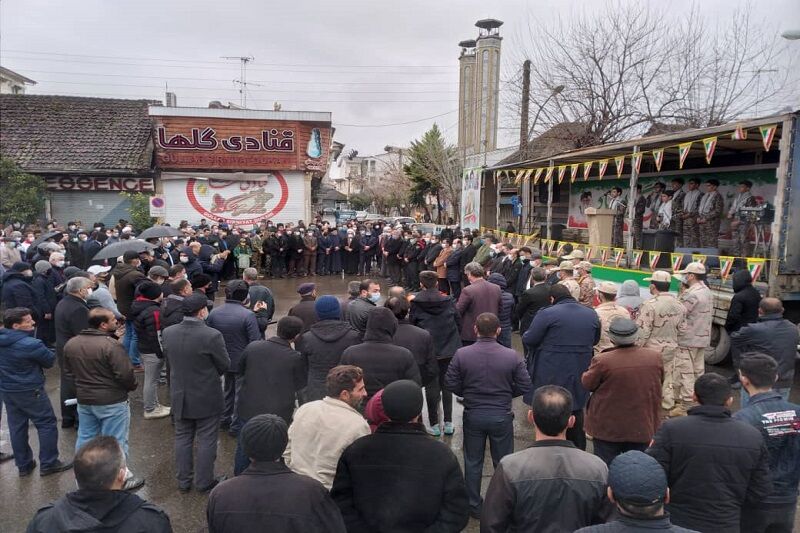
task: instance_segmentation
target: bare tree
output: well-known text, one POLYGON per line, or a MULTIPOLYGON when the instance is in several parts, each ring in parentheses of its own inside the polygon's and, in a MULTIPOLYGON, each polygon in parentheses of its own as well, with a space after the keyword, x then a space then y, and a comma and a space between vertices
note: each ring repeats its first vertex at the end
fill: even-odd
MULTIPOLYGON (((643 134, 656 122, 697 127, 720 124, 752 112, 756 108, 774 111, 792 89, 790 65, 780 64, 785 44, 753 21, 749 9, 734 13, 729 22, 711 28, 695 7, 681 20, 670 21, 667 12, 654 8, 652 3, 630 3, 610 2, 598 13, 586 14, 548 26, 529 24, 525 45, 512 63, 520 66, 525 59, 532 60, 529 138, 559 123, 579 123, 585 126, 577 147, 620 140, 643 134)), ((506 105, 511 124, 518 125, 521 109, 521 74, 516 70, 507 75, 506 105)))

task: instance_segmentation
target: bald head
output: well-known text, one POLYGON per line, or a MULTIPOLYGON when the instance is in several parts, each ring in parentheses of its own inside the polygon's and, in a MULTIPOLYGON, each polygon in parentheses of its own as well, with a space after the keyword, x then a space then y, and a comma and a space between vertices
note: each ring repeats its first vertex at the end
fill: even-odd
POLYGON ((770 297, 762 299, 759 304, 759 313, 762 315, 770 315, 777 314, 782 315, 784 311, 784 307, 779 299, 770 297))

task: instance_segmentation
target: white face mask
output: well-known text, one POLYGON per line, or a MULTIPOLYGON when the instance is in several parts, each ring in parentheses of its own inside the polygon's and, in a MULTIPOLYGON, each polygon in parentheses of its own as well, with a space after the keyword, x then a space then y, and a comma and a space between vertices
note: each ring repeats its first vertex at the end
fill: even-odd
POLYGON ((87 298, 91 296, 93 292, 93 289, 91 288, 87 288, 87 298))
POLYGON ((180 258, 180 262, 183 263, 187 263, 189 262, 189 258, 185 256, 181 256, 180 258))
POLYGON ((60 268, 64 267, 65 263, 65 261, 58 261, 57 263, 56 261, 56 266, 60 268))

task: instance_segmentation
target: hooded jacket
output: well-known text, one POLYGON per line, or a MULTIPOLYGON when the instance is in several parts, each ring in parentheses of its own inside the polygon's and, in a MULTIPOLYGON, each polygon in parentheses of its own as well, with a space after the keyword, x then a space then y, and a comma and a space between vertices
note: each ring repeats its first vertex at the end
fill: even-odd
POLYGON ((145 279, 145 274, 132 265, 119 261, 112 272, 114 278, 118 309, 123 315, 128 316, 134 299, 135 288, 138 283, 145 279))
POLYGON ((28 279, 19 272, 9 271, 3 276, 2 291, 2 304, 5 309, 9 309, 17 307, 24 307, 31 310, 34 320, 38 320, 40 317, 41 302, 38 301, 36 293, 29 279, 28 279))
POLYGON ((388 308, 377 307, 370 312, 367 322, 364 343, 347 348, 342 355, 341 364, 348 364, 357 366, 363 369, 366 389, 369 397, 392 382, 403 379, 410 379, 422 386, 419 369, 413 356, 408 349, 395 345, 393 338, 398 326, 398 322, 394 315, 388 308))
POLYGON ((643 299, 640 294, 640 289, 638 283, 633 280, 627 280, 622 283, 618 291, 616 302, 619 305, 627 308, 633 319, 635 319, 639 309, 643 302, 643 299))
POLYGON ((431 333, 423 329, 412 324, 407 320, 399 320, 397 329, 393 337, 395 344, 407 348, 411 352, 415 359, 419 368, 423 386, 427 386, 433 380, 438 377, 439 371, 434 346, 433 339, 431 333))
POLYGON ((179 323, 183 320, 185 313, 183 309, 183 303, 184 297, 174 294, 170 294, 161 302, 161 327, 162 331, 168 327, 179 323))
POLYGON ((780 314, 768 314, 760 317, 757 323, 747 325, 731 335, 734 363, 738 368, 738 361, 743 353, 753 351, 768 354, 775 359, 778 364, 778 380, 775 384, 775 388, 790 388, 793 383, 795 364, 799 332, 797 326, 787 320, 780 314))
POLYGON ((154 533, 172 533, 169 518, 163 510, 131 493, 113 490, 91 491, 79 490, 68 494, 38 510, 28 527, 28 533, 48 533, 56 531, 73 532, 94 532, 137 533, 143 532, 154 533))
POLYGON ((302 334, 295 344, 295 348, 302 356, 308 375, 308 384, 303 397, 305 402, 323 399, 327 395, 326 384, 326 378, 329 371, 339 364, 343 352, 348 348, 361 342, 359 332, 353 329, 349 323, 338 320, 322 320, 312 325, 308 332, 302 334))
POLYGON ((511 293, 507 291, 507 279, 501 274, 496 272, 489 275, 488 280, 489 282, 498 286, 501 290, 501 297, 497 315, 501 328, 508 331, 510 335, 512 324, 512 313, 514 305, 514 297, 511 293))
POLYGON ((456 311, 455 304, 450 296, 443 296, 435 289, 426 289, 419 292, 411 302, 410 321, 414 325, 424 329, 430 333, 433 338, 435 352, 437 359, 446 359, 452 357, 461 346, 460 329, 460 316, 456 311))
POLYGON ((745 268, 734 273, 732 281, 734 293, 735 293, 731 300, 730 306, 726 320, 725 329, 729 334, 739 330, 744 326, 758 321, 758 307, 761 299, 761 295, 757 289, 752 285, 752 278, 750 272, 745 268))
POLYGON ((161 317, 160 302, 154 301, 139 295, 131 305, 128 318, 132 320, 137 336, 138 349, 140 353, 151 354, 155 354, 160 358, 164 358, 160 341, 161 321, 161 317))
POLYGON ((43 341, 32 336, 32 332, 4 328, 0 328, 0 392, 22 392, 36 390, 44 386, 45 379, 42 369, 52 367, 55 360, 54 353, 45 345, 43 341))

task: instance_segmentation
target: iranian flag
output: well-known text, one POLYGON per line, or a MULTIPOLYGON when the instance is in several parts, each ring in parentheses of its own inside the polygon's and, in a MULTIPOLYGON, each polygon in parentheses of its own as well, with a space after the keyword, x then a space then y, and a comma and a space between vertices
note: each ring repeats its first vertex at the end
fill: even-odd
POLYGON ((702 141, 704 146, 705 156, 707 164, 710 164, 717 142, 717 136, 705 138, 702 141))
POLYGON ((765 151, 769 151, 777 128, 777 124, 773 124, 771 125, 759 126, 760 131, 765 151))
POLYGON ((693 142, 690 141, 685 143, 679 144, 678 148, 679 154, 679 169, 682 169, 684 163, 690 152, 693 142))

